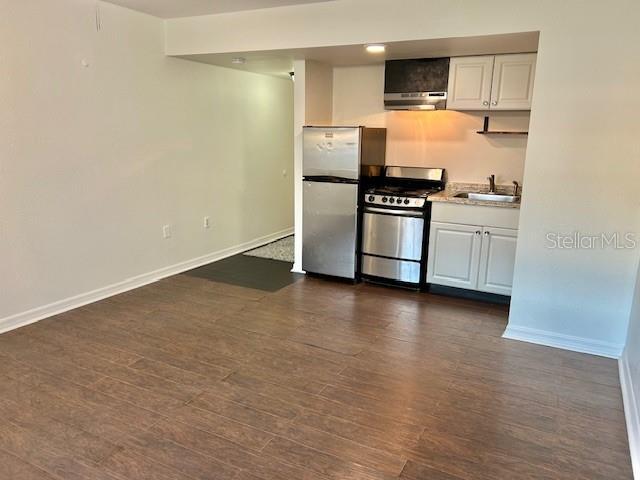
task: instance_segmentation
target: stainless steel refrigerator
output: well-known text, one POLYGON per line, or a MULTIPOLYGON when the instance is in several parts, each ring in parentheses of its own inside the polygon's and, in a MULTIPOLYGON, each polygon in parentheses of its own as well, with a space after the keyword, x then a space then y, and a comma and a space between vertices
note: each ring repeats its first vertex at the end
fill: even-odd
POLYGON ((322 127, 310 126, 303 129, 303 240, 302 267, 307 272, 355 280, 357 269, 357 246, 359 223, 358 205, 361 183, 365 175, 369 175, 384 165, 386 142, 386 129, 358 127, 322 127))

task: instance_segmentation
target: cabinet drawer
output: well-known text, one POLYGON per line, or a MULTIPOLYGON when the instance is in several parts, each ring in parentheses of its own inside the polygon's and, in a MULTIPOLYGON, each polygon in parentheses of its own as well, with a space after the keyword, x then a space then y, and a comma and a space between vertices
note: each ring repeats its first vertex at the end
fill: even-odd
POLYGON ((475 205, 468 205, 440 202, 433 202, 431 220, 437 222, 450 223, 468 225, 479 225, 502 228, 513 229, 518 229, 519 217, 520 210, 516 208, 511 208, 475 205))
POLYGON ((418 262, 393 259, 377 257, 364 254, 362 256, 362 273, 366 275, 416 284, 420 282, 420 263, 418 262))

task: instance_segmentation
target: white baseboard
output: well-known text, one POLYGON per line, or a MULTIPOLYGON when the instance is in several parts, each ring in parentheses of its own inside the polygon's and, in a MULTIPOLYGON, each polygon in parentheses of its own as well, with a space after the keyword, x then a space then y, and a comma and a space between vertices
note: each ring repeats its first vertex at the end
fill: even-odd
POLYGON ((503 338, 516 340, 584 353, 617 359, 621 356, 624 345, 609 343, 586 338, 572 336, 526 327, 508 325, 503 335, 503 338))
POLYGON ((295 263, 294 264, 291 270, 292 273, 306 274, 306 273, 302 268, 301 264, 295 263))
POLYGON ((275 241, 293 234, 293 227, 231 247, 143 274, 97 289, 67 298, 42 306, 22 312, 0 319, 0 334, 15 329, 25 326, 55 315, 146 285, 167 277, 202 266, 275 241))
POLYGON ((626 423, 634 478, 640 480, 640 417, 639 406, 634 391, 633 381, 627 357, 624 354, 619 361, 619 371, 626 423))

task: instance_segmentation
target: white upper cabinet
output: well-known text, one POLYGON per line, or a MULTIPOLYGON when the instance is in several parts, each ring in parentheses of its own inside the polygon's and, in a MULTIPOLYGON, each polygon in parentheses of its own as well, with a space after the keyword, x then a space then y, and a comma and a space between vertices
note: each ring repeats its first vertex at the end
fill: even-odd
POLYGON ((450 62, 448 86, 447 109, 458 110, 484 110, 488 109, 490 104, 492 79, 494 60, 495 56, 457 57, 451 58, 450 62))
POLYGON ((535 73, 536 53, 522 54, 498 55, 463 57, 451 57, 450 64, 448 88, 447 109, 454 110, 530 110, 535 73))
POLYGON ((491 91, 491 104, 490 108, 493 110, 530 110, 532 97, 536 65, 536 54, 516 54, 512 55, 500 55, 495 57, 492 86, 491 91))

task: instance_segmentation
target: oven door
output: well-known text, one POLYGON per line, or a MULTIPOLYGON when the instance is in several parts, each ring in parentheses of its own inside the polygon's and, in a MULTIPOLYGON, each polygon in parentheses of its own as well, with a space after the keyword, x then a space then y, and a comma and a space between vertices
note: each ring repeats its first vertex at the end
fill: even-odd
POLYGON ((421 263, 423 247, 424 218, 421 212, 368 207, 364 210, 362 244, 362 260, 361 264, 362 274, 366 276, 392 280, 405 283, 416 284, 420 282, 421 263))
POLYGON ((424 217, 421 212, 368 207, 364 209, 362 244, 362 253, 390 258, 414 261, 420 261, 422 257, 424 226, 424 217))

